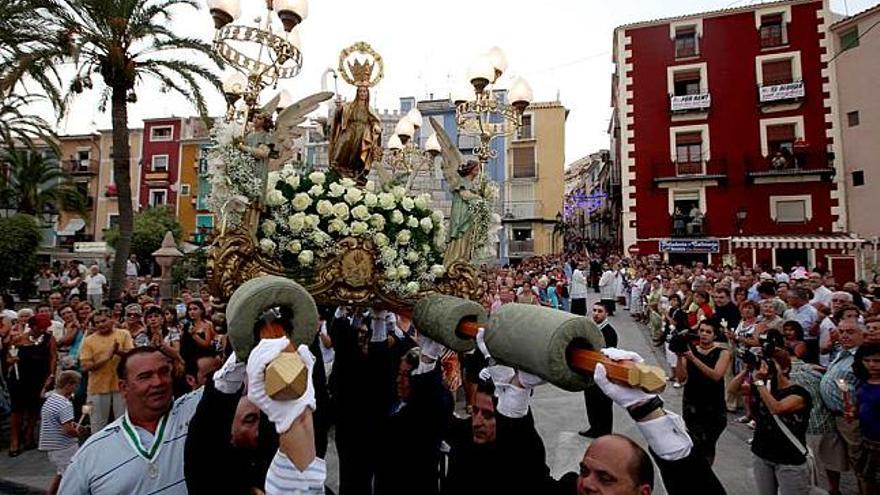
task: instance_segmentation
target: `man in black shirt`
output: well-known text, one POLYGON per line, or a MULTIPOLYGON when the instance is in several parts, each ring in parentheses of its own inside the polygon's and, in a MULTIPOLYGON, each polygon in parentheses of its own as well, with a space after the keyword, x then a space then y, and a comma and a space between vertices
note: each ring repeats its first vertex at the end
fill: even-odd
MULTIPOLYGON (((580 436, 595 438, 612 433, 613 419, 612 401, 594 384, 584 390, 585 403, 589 425, 589 429, 579 431, 580 436)), ((597 301, 592 308, 592 318, 604 336, 606 348, 617 347, 618 339, 616 331, 610 324, 606 307, 597 301)))
MULTIPOLYGON (((726 323, 726 327, 732 330, 736 329, 741 320, 741 315, 739 309, 732 301, 729 289, 722 287, 718 287, 713 295, 715 306, 714 314, 710 319, 716 322, 716 329, 725 326, 722 322, 726 323)), ((726 341, 723 330, 716 335, 716 341, 726 341)))

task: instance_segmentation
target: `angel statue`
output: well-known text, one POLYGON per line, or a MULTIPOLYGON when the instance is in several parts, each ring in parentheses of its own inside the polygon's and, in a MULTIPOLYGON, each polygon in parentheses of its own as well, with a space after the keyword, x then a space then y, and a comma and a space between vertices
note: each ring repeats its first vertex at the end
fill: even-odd
POLYGON ((245 134, 238 146, 240 150, 251 155, 255 162, 255 175, 263 184, 267 184, 270 160, 274 160, 276 165, 285 161, 291 157, 294 146, 293 140, 301 135, 302 131, 298 126, 304 122, 308 114, 316 110, 321 102, 328 100, 333 96, 333 92, 319 92, 305 98, 282 109, 278 108, 281 95, 277 95, 260 109, 252 111, 249 116, 249 122, 245 130, 245 134), (273 120, 272 116, 278 111, 277 117, 273 120))
POLYGON ((480 200, 478 177, 481 169, 479 161, 473 160, 465 160, 442 126, 432 116, 430 120, 440 144, 443 161, 442 169, 453 197, 449 221, 447 247, 444 256, 444 266, 448 267, 458 260, 467 264, 471 261, 477 241, 475 237, 476 232, 474 219, 469 207, 470 202, 480 200))
POLYGON ((361 184, 365 183, 373 161, 379 158, 381 142, 381 124, 379 118, 370 108, 370 95, 369 88, 377 83, 382 76, 382 66, 381 57, 366 43, 360 42, 342 51, 339 62, 339 70, 344 80, 357 87, 355 100, 342 104, 334 114, 330 139, 330 167, 344 177, 353 178, 361 184), (369 54, 375 62, 355 60, 344 65, 346 59, 354 52, 369 54))

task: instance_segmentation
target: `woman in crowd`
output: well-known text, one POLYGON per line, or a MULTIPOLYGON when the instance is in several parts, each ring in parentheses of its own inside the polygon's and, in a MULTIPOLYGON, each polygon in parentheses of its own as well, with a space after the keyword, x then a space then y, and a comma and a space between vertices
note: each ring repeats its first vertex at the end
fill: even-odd
POLYGON ((803 360, 807 353, 807 349, 806 344, 803 339, 804 335, 803 329, 800 323, 794 320, 790 320, 783 323, 782 332, 785 340, 785 349, 791 355, 803 360))
POLYGON ((71 296, 75 295, 79 296, 84 294, 80 294, 80 286, 83 282, 82 276, 76 267, 71 267, 64 276, 62 276, 60 281, 64 289, 71 296))
POLYGON ((76 303, 72 302, 70 303, 71 307, 75 308, 76 313, 76 317, 79 323, 80 328, 86 328, 89 322, 94 311, 93 305, 86 301, 76 303))
POLYGON ((64 327, 63 337, 57 342, 61 364, 64 369, 73 369, 75 365, 75 356, 72 360, 68 359, 71 354, 75 354, 84 337, 85 328, 80 323, 73 308, 68 305, 63 305, 59 311, 64 327))
POLYGON ((759 334, 763 334, 771 330, 782 331, 783 320, 777 311, 777 306, 773 300, 763 300, 760 304, 760 316, 756 325, 756 329, 759 334))
POLYGON ((57 362, 57 345, 53 336, 46 331, 52 323, 49 316, 42 314, 32 318, 27 328, 21 327, 8 337, 8 346, 4 347, 7 379, 12 407, 10 422, 10 434, 9 457, 19 456, 23 449, 31 449, 36 447, 35 427, 39 417, 42 392, 54 386, 54 378, 57 362))
POLYGON ((205 307, 201 300, 193 300, 187 308, 189 324, 185 326, 181 336, 181 354, 185 362, 190 360, 200 354, 212 352, 214 345, 215 333, 212 323, 207 318, 205 307))
POLYGON ((149 297, 152 303, 157 305, 161 304, 161 297, 158 283, 150 283, 147 288, 145 292, 146 296, 150 296, 149 297))
POLYGON ((170 332, 175 331, 179 338, 182 329, 177 312, 174 307, 165 307, 162 311, 164 319, 164 325, 170 332))
POLYGON ((853 371, 860 383, 856 390, 857 415, 861 431, 861 442, 860 457, 856 461, 856 471, 865 484, 866 493, 873 494, 880 493, 880 343, 860 345, 856 353, 853 367, 853 371))
POLYGON ((713 321, 704 319, 698 326, 698 340, 696 345, 690 343, 688 350, 678 356, 678 364, 675 371, 678 381, 684 383, 683 406, 683 418, 694 443, 694 448, 704 456, 711 465, 714 461, 716 443, 727 424, 726 415, 725 393, 723 379, 726 370, 730 364, 731 353, 716 342, 717 330, 713 321))
POLYGON ((659 279, 653 278, 650 283, 650 289, 647 295, 646 303, 648 314, 648 319, 655 345, 661 346, 664 342, 664 327, 667 327, 663 323, 664 318, 661 306, 661 301, 663 297, 662 287, 659 279))
POLYGON ((747 288, 741 287, 736 287, 733 294, 733 301, 737 306, 748 299, 747 294, 747 288))
POLYGON ((540 305, 540 302, 537 296, 532 289, 531 285, 528 281, 524 281, 522 285, 521 291, 517 294, 516 301, 518 303, 525 304, 540 305))
POLYGON ((755 432, 751 445, 755 481, 758 495, 797 494, 807 495, 809 491, 810 475, 805 455, 806 434, 812 402, 809 392, 801 386, 790 382, 791 359, 784 349, 776 349, 772 356, 774 374, 766 361, 762 361, 759 368, 753 371, 744 368, 730 383, 728 389, 732 392, 740 392, 744 387, 744 379, 751 374, 751 392, 755 399, 755 432), (800 445, 791 441, 783 429, 787 429, 800 445))
POLYGON ((124 324, 125 320, 124 307, 125 307, 123 303, 119 301, 113 303, 112 310, 110 318, 117 324, 120 325, 124 324))
POLYGON ((707 319, 711 318, 714 313, 713 309, 709 303, 710 299, 708 292, 704 290, 698 290, 693 293, 693 302, 688 311, 688 323, 690 328, 696 329, 698 324, 707 319))
POLYGON ((757 346, 760 335, 758 329, 758 319, 757 315, 759 308, 755 302, 746 300, 738 305, 741 316, 740 322, 733 332, 732 336, 728 334, 731 344, 740 345, 747 347, 757 346))

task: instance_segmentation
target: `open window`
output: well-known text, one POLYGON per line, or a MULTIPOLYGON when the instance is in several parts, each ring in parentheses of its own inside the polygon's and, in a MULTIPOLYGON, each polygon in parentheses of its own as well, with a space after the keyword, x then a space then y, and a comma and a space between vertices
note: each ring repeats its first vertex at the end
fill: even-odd
POLYGON ((702 93, 701 74, 699 69, 690 69, 692 70, 676 71, 673 76, 674 86, 674 96, 697 95, 702 93))
POLYGON ((521 118, 522 125, 519 129, 517 135, 517 139, 532 139, 534 138, 532 122, 532 114, 523 114, 521 118))
POLYGON ((168 155, 153 155, 151 161, 151 165, 152 171, 160 172, 161 171, 163 172, 168 170, 168 163, 169 159, 168 155))
POLYGON ((676 149, 675 158, 677 175, 683 175, 698 174, 702 173, 703 145, 702 133, 698 131, 692 132, 683 132, 675 134, 675 141, 676 149))
POLYGON ((793 122, 784 124, 768 125, 766 128, 766 136, 771 163, 770 164, 772 169, 787 169, 795 166, 794 147, 796 139, 796 126, 793 122))
POLYGON ((671 191, 673 207, 672 218, 673 226, 672 231, 674 236, 702 235, 703 231, 704 221, 703 209, 700 203, 700 191, 671 191))

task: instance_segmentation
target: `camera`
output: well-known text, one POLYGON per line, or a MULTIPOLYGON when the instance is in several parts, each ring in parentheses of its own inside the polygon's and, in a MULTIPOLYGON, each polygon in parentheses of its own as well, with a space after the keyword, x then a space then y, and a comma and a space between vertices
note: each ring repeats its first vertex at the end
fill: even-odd
POLYGON ((697 341, 699 338, 698 334, 689 329, 684 329, 679 331, 671 328, 667 338, 670 351, 676 354, 681 354, 687 351, 691 343, 697 341))
POLYGON ((760 367, 761 360, 767 362, 769 368, 772 370, 774 366, 774 362, 772 360, 772 356, 776 348, 784 346, 784 338, 780 332, 774 329, 772 329, 767 332, 759 336, 759 347, 745 348, 741 348, 737 350, 737 355, 749 369, 755 369, 760 367))

